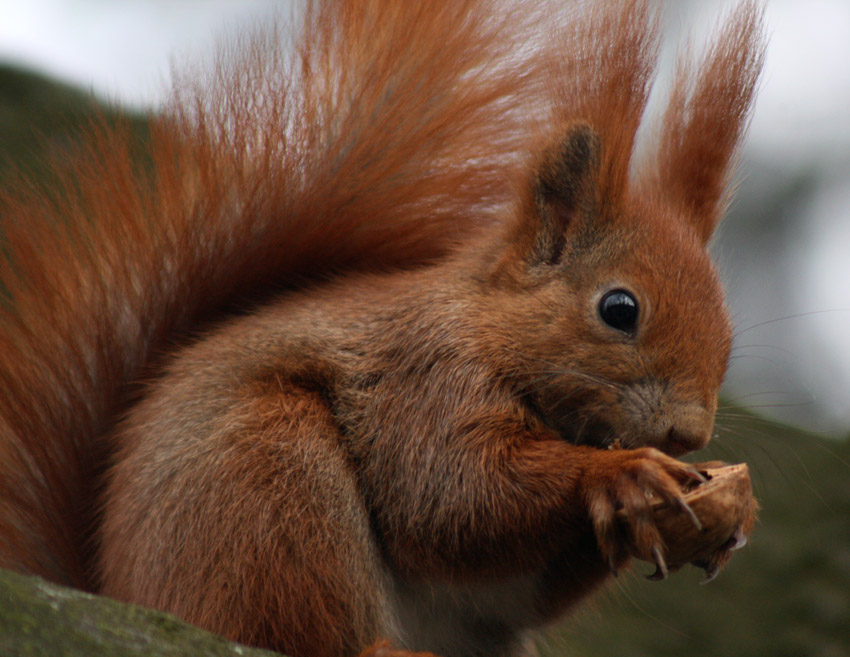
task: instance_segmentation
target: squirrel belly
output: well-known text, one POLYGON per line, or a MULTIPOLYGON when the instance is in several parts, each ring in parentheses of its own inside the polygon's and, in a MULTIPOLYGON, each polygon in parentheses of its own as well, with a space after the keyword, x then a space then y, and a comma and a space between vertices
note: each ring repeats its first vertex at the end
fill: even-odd
POLYGON ((94 128, 90 147, 69 163, 53 163, 60 190, 53 195, 21 189, 3 198, 3 295, 0 341, 0 565, 161 609, 241 642, 306 657, 382 653, 382 638, 402 650, 431 650, 447 656, 517 653, 527 632, 572 608, 626 562, 631 549, 652 556, 664 575, 664 544, 648 510, 647 492, 683 510, 682 486, 702 475, 676 457, 707 444, 731 344, 731 327, 706 245, 722 215, 763 58, 761 10, 746 1, 729 17, 702 61, 680 67, 655 143, 641 167, 631 160, 657 59, 658 21, 648 2, 601 2, 551 29, 554 8, 511 13, 504 3, 460 0, 437 7, 359 0, 309 1, 291 57, 281 56, 272 38, 260 36, 204 90, 178 90, 173 111, 154 122, 142 167, 121 127, 94 128))

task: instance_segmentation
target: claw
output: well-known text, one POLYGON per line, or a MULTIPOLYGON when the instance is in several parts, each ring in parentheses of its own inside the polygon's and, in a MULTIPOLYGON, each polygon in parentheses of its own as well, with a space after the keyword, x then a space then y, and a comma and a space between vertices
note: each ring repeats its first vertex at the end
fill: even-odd
POLYGON ((747 543, 747 539, 740 527, 719 549, 721 551, 734 551, 743 548, 747 543))
POLYGON ((611 572, 615 578, 618 577, 618 570, 615 564, 613 555, 608 555, 608 565, 611 572))
POLYGON ((705 484, 709 479, 696 469, 694 468, 688 468, 685 470, 689 477, 695 481, 697 481, 701 484, 705 484))
POLYGON ((746 536, 743 532, 741 528, 738 528, 730 540, 734 540, 734 543, 729 549, 733 551, 740 549, 747 545, 748 540, 746 536))
POLYGON ((696 529, 701 532, 703 530, 703 526, 701 522, 693 510, 684 499, 680 498, 677 501, 679 508, 688 515, 696 529))
POLYGON ((650 575, 647 575, 646 578, 651 581, 662 581, 667 578, 667 573, 663 571, 657 567, 655 572, 650 575))
POLYGON ((652 553, 656 566, 656 571, 651 575, 647 576, 647 579, 654 581, 660 581, 666 579, 668 575, 668 567, 659 547, 657 545, 652 547, 652 553))
POLYGON ((710 565, 706 565, 705 570, 706 578, 699 583, 702 585, 707 584, 715 579, 720 572, 720 568, 715 564, 710 565))

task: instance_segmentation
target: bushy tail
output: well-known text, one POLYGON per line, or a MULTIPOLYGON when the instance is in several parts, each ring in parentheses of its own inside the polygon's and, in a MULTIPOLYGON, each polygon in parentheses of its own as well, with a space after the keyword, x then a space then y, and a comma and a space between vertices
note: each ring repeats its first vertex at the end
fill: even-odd
POLYGON ((139 148, 121 126, 94 126, 86 149, 71 160, 53 162, 49 190, 23 184, 2 200, 2 255, 0 265, 0 565, 88 588, 96 489, 110 450, 103 439, 131 398, 133 383, 173 341, 205 320, 278 289, 352 269, 409 267, 435 261, 512 208, 542 136, 575 119, 595 123, 610 147, 611 178, 624 177, 655 61, 655 22, 647 2, 625 1, 593 12, 583 21, 568 14, 557 19, 544 4, 493 0, 454 0, 438 3, 390 2, 383 0, 309 0, 289 45, 275 29, 234 44, 203 80, 179 83, 168 113, 152 121, 147 145, 139 148))
POLYGON ((510 201, 511 176, 519 170, 534 112, 519 113, 544 82, 548 49, 528 49, 529 39, 542 17, 499 12, 488 2, 464 0, 433 4, 335 0, 309 3, 291 47, 280 41, 283 30, 270 30, 232 45, 202 83, 180 83, 168 113, 152 122, 149 145, 140 150, 121 126, 93 126, 86 151, 52 166, 50 190, 21 184, 2 204, 2 316, 0 320, 0 565, 80 586, 90 586, 87 571, 95 487, 108 450, 102 440, 128 400, 129 386, 153 357, 178 335, 234 303, 304 279, 355 267, 389 268, 424 263, 441 256, 510 201))

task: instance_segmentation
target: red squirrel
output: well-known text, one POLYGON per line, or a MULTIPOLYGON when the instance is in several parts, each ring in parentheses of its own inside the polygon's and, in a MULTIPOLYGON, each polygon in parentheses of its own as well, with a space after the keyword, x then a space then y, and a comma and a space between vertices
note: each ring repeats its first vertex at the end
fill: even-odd
MULTIPOLYGON (((664 546, 648 511, 647 490, 687 512, 680 485, 701 475, 677 457, 707 445, 731 343, 730 322, 706 246, 728 203, 731 178, 764 58, 760 8, 746 1, 727 19, 701 61, 680 65, 652 140, 638 163, 634 151, 657 61, 659 17, 647 1, 605 2, 568 10, 476 0, 426 4, 362 0, 307 1, 290 51, 270 32, 239 43, 204 82, 184 81, 164 115, 152 118, 147 146, 137 145, 122 124, 94 125, 82 153, 55 158, 48 189, 21 181, 2 200, 0 351, 0 565, 170 612, 229 638, 303 657, 355 655, 386 639, 397 649, 454 655, 516 654, 527 632, 561 615, 627 563, 626 534, 665 571, 664 546)), ((724 548, 708 566, 714 570, 729 557, 724 548)))

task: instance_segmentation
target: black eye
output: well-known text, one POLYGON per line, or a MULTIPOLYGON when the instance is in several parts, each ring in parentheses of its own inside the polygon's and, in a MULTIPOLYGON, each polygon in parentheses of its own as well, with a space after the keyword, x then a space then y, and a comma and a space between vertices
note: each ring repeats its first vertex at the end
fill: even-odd
POLYGON ((631 293, 623 290, 613 290, 606 293, 599 302, 599 314, 603 321, 609 326, 615 329, 632 335, 637 329, 639 310, 637 301, 631 293))

